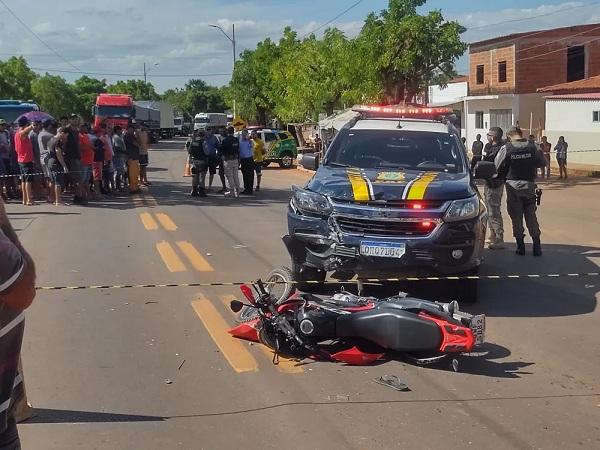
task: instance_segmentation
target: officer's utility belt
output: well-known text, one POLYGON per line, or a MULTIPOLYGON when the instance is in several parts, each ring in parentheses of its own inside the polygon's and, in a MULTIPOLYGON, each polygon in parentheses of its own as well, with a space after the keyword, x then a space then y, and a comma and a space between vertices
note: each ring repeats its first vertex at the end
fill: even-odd
POLYGON ((191 163, 191 170, 192 174, 195 174, 209 170, 208 169, 208 162, 204 159, 198 159, 192 158, 191 163))

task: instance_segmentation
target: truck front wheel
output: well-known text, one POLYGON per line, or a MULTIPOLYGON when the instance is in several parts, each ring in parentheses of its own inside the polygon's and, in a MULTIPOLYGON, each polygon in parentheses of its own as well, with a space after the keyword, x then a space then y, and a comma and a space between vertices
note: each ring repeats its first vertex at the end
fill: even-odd
POLYGON ((284 152, 281 156, 281 158, 279 162, 280 167, 283 168, 288 169, 292 167, 294 158, 292 153, 290 152, 284 152))

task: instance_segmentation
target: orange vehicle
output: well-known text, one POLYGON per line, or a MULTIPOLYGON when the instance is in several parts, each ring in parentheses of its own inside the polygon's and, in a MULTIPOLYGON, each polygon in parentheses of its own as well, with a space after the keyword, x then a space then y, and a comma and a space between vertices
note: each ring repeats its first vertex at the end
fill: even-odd
POLYGON ((130 120, 135 116, 133 99, 130 95, 120 94, 108 94, 102 93, 97 96, 95 104, 93 108, 94 126, 97 127, 103 122, 112 127, 118 125, 125 128, 130 120))

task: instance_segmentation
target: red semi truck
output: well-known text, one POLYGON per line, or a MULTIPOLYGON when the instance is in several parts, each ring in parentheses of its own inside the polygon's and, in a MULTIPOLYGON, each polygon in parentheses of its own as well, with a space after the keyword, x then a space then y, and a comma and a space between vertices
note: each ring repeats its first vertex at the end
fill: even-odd
POLYGON ((160 110, 151 107, 150 102, 135 102, 131 96, 126 94, 110 94, 102 93, 97 96, 93 110, 94 122, 94 126, 99 126, 102 122, 106 122, 110 126, 118 125, 125 128, 130 120, 134 119, 138 124, 146 126, 154 139, 160 135, 160 110))

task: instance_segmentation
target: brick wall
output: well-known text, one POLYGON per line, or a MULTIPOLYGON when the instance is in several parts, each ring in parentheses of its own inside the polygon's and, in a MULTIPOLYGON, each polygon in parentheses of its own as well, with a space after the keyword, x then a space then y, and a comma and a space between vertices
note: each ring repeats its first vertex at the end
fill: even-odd
POLYGON ((509 36, 476 43, 470 46, 470 67, 469 86, 471 95, 511 93, 535 93, 538 88, 567 82, 567 46, 585 45, 586 53, 587 77, 600 75, 600 24, 592 24, 509 36), (507 60, 507 83, 498 83, 498 61, 507 60), (485 69, 484 85, 476 85, 476 69, 478 64, 483 64, 485 69))
POLYGON ((470 54, 470 63, 469 86, 470 95, 477 95, 507 93, 514 92, 515 88, 515 46, 511 45, 506 47, 495 48, 480 52, 470 54), (499 63, 505 61, 506 63, 506 82, 499 82, 499 63), (484 84, 477 84, 477 65, 484 65, 484 84))

